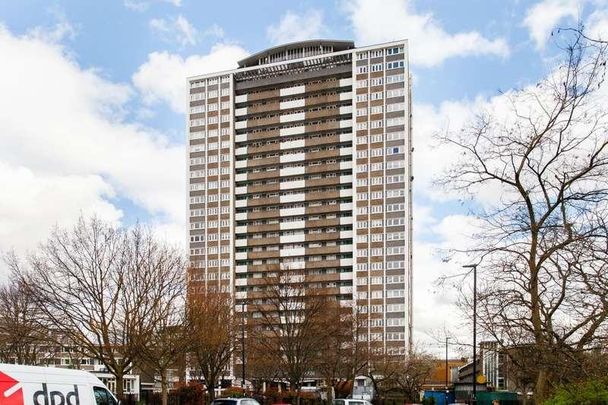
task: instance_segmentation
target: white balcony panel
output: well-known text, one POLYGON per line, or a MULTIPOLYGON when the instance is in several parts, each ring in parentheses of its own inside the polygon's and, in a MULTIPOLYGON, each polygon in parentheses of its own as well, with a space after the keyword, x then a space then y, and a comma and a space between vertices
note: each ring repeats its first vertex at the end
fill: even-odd
POLYGON ((345 133, 340 135, 340 141, 343 142, 352 140, 352 133, 345 133))
POLYGON ((351 245, 340 245, 340 252, 343 253, 352 252, 353 248, 353 246, 351 245))
POLYGON ((281 115, 280 118, 280 122, 283 123, 297 121, 301 121, 305 119, 305 113, 303 112, 299 112, 301 113, 291 114, 281 115))
POLYGON ((298 127, 284 128, 280 129, 280 136, 286 136, 299 134, 303 134, 305 131, 305 126, 296 126, 298 127))
POLYGON ((340 168, 341 170, 352 169, 352 161, 343 161, 345 162, 340 162, 340 168))
POLYGON ((341 120, 340 123, 340 128, 345 128, 352 127, 352 120, 350 119, 346 120, 341 120))
POLYGON ((342 106, 341 108, 340 106, 340 111, 339 111, 341 115, 343 114, 347 114, 352 113, 352 106, 342 106))
POLYGON ((305 228, 305 221, 295 221, 293 222, 284 222, 280 223, 280 230, 300 229, 305 228))
POLYGON ((235 202, 235 206, 239 208, 247 206, 247 200, 245 199, 241 199, 243 200, 236 200, 235 202))
POLYGON ((235 181, 246 181, 247 179, 247 173, 240 173, 235 175, 235 181))
POLYGON ((294 100, 281 102, 280 105, 280 109, 287 109, 304 107, 305 105, 305 101, 304 99, 300 99, 298 100, 294 100))
POLYGON ((340 206, 340 211, 351 211, 353 207, 352 203, 341 203, 340 206))
POLYGON ((301 140, 282 142, 280 144, 280 148, 281 150, 297 148, 301 148, 305 147, 305 140, 301 140))
POLYGON ((345 176, 340 176, 340 183, 351 183, 352 181, 352 176, 350 175, 343 175, 345 176))
POLYGON ((303 193, 299 193, 295 194, 280 196, 280 203, 298 202, 305 201, 305 194, 303 193))
POLYGON ((352 196, 353 192, 353 190, 351 189, 344 189, 340 190, 340 197, 347 197, 352 196))
POLYGON ((236 226, 235 229, 235 233, 240 233, 238 234, 247 233, 247 227, 246 225, 242 225, 240 226, 236 226))
POLYGON ((343 225, 348 225, 353 223, 353 221, 352 217, 341 217, 340 220, 340 224, 343 225))
MULTIPOLYGON (((235 280, 235 286, 246 286, 247 284, 247 279, 245 278, 238 278, 236 279, 235 280)), ((237 311, 240 311, 240 306, 237 306, 237 311)))
POLYGON ((235 220, 239 221, 240 220, 246 220, 247 218, 247 214, 246 212, 242 212, 240 213, 236 213, 235 216, 235 220))
POLYGON ((344 287, 339 287, 340 294, 352 294, 353 291, 351 286, 342 286, 344 287))
POLYGON ((235 151, 235 155, 242 155, 247 154, 248 149, 245 145, 245 147, 236 148, 235 151))
MULTIPOLYGON (((353 262, 352 258, 343 258, 345 259, 340 259, 340 266, 349 266, 353 264, 353 262)), ((238 265, 237 267, 239 267, 238 265)))
POLYGON ((352 231, 341 231, 340 234, 340 238, 342 239, 346 239, 354 237, 352 231))
POLYGON ((352 148, 350 147, 346 147, 348 148, 340 148, 340 154, 341 156, 345 156, 352 155, 352 148))
POLYGON ((305 235, 303 232, 302 234, 292 235, 281 236, 280 239, 280 243, 287 243, 304 242, 305 240, 305 235))
POLYGON ((306 168, 304 167, 290 167, 288 168, 280 169, 280 176, 289 176, 296 175, 305 174, 306 168))
POLYGON ((246 260, 247 258, 247 252, 239 252, 235 253, 235 260, 246 260))
POLYGON ((247 186, 240 186, 235 188, 235 194, 246 194, 247 192, 247 186))
POLYGON ((235 292, 235 298, 238 299, 246 299, 247 297, 247 292, 242 291, 239 291, 235 292))
POLYGON ((243 273, 247 271, 247 265, 238 265, 236 266, 235 267, 235 272, 238 273, 243 273))
POLYGON ((248 241, 246 240, 248 239, 238 239, 236 240, 235 241, 235 246, 238 247, 242 247, 247 246, 248 241))
POLYGON ((345 93, 340 93, 340 101, 349 100, 353 99, 352 98, 352 92, 343 92, 345 93))
POLYGON ((234 112, 235 116, 239 116, 246 115, 247 113, 247 107, 243 107, 245 108, 236 108, 234 112))
POLYGON ((280 257, 286 257, 301 256, 305 255, 305 248, 298 248, 294 249, 284 249, 280 250, 280 257))
POLYGON ((237 134, 239 135, 235 135, 235 142, 243 142, 247 140, 247 134, 237 134))
POLYGON ((280 163, 299 162, 304 161, 305 159, 305 153, 295 153, 297 154, 292 154, 284 155, 280 156, 280 163))
POLYGON ((235 161, 235 168, 245 168, 247 165, 247 160, 239 160, 235 161))
POLYGON ((246 102, 247 100, 247 94, 242 94, 244 95, 239 95, 235 96, 235 103, 239 103, 246 102))
POLYGON ((280 89, 280 96, 285 96, 303 93, 305 92, 305 86, 303 85, 299 85, 301 86, 297 86, 286 88, 284 88, 280 89))
POLYGON ((301 215, 305 215, 305 212, 306 208, 304 207, 300 207, 298 208, 293 208, 281 209, 280 212, 280 216, 290 216, 301 215))
POLYGON ((340 273, 340 280, 353 280, 353 273, 351 272, 348 272, 344 273, 340 273))
POLYGON ((234 125, 235 129, 240 130, 238 129, 243 129, 247 127, 247 122, 246 120, 244 121, 238 121, 234 123, 234 125))
POLYGON ((280 190, 294 189, 299 188, 304 188, 305 186, 305 180, 300 180, 296 181, 292 181, 284 182, 280 183, 280 190))
POLYGON ((346 79, 341 79, 339 82, 339 86, 341 87, 352 86, 353 82, 352 83, 352 78, 344 78, 346 79))

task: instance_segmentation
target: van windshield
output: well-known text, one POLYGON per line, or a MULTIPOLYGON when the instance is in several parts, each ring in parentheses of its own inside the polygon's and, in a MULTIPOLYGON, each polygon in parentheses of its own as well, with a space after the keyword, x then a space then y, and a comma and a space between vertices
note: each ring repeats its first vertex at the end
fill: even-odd
POLYGON ((96 399, 96 405, 117 405, 117 402, 107 389, 100 387, 93 387, 94 391, 95 401, 96 399))

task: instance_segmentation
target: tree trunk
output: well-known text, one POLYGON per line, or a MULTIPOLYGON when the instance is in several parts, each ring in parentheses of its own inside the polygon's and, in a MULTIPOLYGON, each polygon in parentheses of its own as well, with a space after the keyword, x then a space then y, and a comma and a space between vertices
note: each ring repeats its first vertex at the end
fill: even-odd
POLYGON ((124 394, 124 375, 122 374, 117 374, 116 376, 115 374, 116 386, 116 395, 118 399, 124 402, 125 399, 124 394))
POLYGON ((327 403, 330 404, 332 403, 333 398, 333 394, 332 390, 333 386, 332 384, 332 380, 328 378, 326 381, 327 391, 326 393, 327 397, 327 403))
POLYGON ((548 391, 547 388, 548 378, 547 371, 542 367, 538 372, 536 383, 534 389, 534 397, 535 403, 540 404, 547 398, 548 391))
POLYGON ((213 401, 215 398, 215 381, 211 380, 207 381, 206 382, 207 388, 209 395, 210 401, 213 401))
POLYGON ((161 378, 161 389, 162 405, 167 405, 168 403, 168 389, 167 374, 167 370, 163 368, 160 372, 161 378))

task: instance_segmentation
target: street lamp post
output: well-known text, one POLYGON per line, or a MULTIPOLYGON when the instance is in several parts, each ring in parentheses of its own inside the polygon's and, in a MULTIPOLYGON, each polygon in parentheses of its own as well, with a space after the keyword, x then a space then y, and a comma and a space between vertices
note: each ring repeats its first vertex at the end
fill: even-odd
POLYGON ((449 337, 446 336, 446 343, 445 362, 445 383, 446 393, 448 389, 448 343, 449 337))
POLYGON ((476 340, 476 325, 477 291, 477 264, 472 264, 470 265, 464 265, 463 268, 472 268, 473 272, 473 374, 472 378, 473 386, 472 402, 476 404, 477 384, 476 380, 477 374, 477 369, 476 340))
POLYGON ((242 355, 241 361, 242 359, 242 383, 243 391, 245 388, 245 334, 245 316, 246 318, 245 309, 245 302, 244 299, 241 303, 242 321, 241 330, 242 350, 241 357, 242 355))
POLYGON ((448 393, 449 395, 448 370, 448 342, 449 338, 450 337, 446 336, 446 344, 445 363, 445 385, 446 399, 446 403, 447 405, 448 393))

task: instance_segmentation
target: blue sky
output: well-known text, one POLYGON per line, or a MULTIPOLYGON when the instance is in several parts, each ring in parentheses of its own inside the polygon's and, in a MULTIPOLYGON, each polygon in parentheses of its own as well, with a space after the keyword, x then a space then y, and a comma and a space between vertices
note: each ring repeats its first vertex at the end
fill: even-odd
MULTIPOLYGON (((431 339, 442 326, 456 327, 453 292, 438 290, 432 282, 452 264, 442 262, 436 250, 452 246, 471 230, 467 204, 462 204, 457 197, 432 187, 432 181, 452 158, 449 151, 434 148, 432 134, 461 126, 477 111, 500 104, 501 92, 535 83, 551 71, 559 52, 549 32, 559 26, 573 26, 581 19, 594 34, 608 26, 607 0, 461 0, 415 0, 253 1, 137 0, 76 1, 25 0, 0 2, 0 164, 0 250, 27 251, 44 239, 53 225, 70 226, 79 215, 97 215, 116 224, 148 223, 171 242, 185 244, 185 76, 232 68, 240 58, 279 43, 318 37, 355 40, 358 46, 405 38, 410 40, 411 70, 414 78, 415 212, 415 324, 418 338, 431 339)), ((489 196, 479 195, 479 203, 489 196)))

